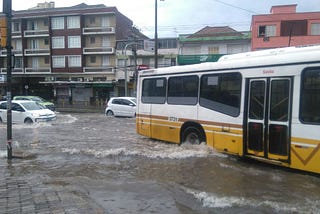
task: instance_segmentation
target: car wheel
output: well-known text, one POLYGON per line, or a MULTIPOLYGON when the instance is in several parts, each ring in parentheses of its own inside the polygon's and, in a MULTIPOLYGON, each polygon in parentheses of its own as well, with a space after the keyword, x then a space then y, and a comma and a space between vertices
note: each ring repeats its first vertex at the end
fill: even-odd
POLYGON ((28 118, 26 118, 24 122, 26 124, 32 124, 33 123, 32 119, 28 118))
POLYGON ((114 115, 113 111, 109 110, 106 112, 106 116, 114 116, 114 115))

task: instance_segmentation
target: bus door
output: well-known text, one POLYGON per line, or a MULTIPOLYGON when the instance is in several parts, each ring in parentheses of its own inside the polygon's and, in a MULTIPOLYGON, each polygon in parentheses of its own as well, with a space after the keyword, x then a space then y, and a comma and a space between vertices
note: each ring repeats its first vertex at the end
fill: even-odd
POLYGON ((247 118, 245 126, 246 128, 246 139, 244 147, 246 154, 268 159, 286 162, 290 161, 289 160, 290 136, 290 123, 292 87, 292 79, 288 77, 289 78, 269 78, 249 79, 248 82, 249 86, 247 92, 248 101, 247 102, 247 118))

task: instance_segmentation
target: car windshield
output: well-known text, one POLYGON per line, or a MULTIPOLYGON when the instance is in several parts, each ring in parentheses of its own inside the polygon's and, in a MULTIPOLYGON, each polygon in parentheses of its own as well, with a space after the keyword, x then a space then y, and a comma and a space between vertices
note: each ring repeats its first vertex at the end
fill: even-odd
POLYGON ((21 103, 21 105, 23 105, 25 109, 30 110, 40 110, 45 108, 41 105, 35 102, 24 102, 26 103, 21 103))
POLYGON ((129 99, 136 104, 137 102, 136 103, 136 98, 131 98, 133 99, 129 99))

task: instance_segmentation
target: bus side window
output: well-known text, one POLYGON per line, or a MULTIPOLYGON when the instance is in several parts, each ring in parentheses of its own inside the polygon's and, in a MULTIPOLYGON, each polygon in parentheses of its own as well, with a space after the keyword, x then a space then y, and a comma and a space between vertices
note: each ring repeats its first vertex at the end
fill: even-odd
POLYGON ((166 97, 166 84, 167 82, 165 78, 152 78, 148 79, 144 79, 143 81, 142 88, 142 94, 141 101, 144 103, 148 103, 161 104, 165 103, 166 97))
POLYGON ((241 86, 242 78, 240 73, 229 73, 225 74, 210 74, 201 76, 200 99, 200 105, 207 108, 235 117, 239 115, 240 111, 241 86))
POLYGON ((310 68, 303 71, 302 76, 301 84, 300 107, 300 120, 305 123, 318 124, 320 124, 320 69, 319 67, 317 68, 310 68))

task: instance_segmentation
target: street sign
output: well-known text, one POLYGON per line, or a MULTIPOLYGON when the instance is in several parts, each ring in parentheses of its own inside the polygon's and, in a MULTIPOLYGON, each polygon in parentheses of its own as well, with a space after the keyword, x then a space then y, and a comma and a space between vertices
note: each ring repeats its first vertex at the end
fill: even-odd
POLYGON ((145 51, 149 51, 153 52, 155 49, 155 42, 153 41, 148 40, 144 40, 144 49, 145 51))

